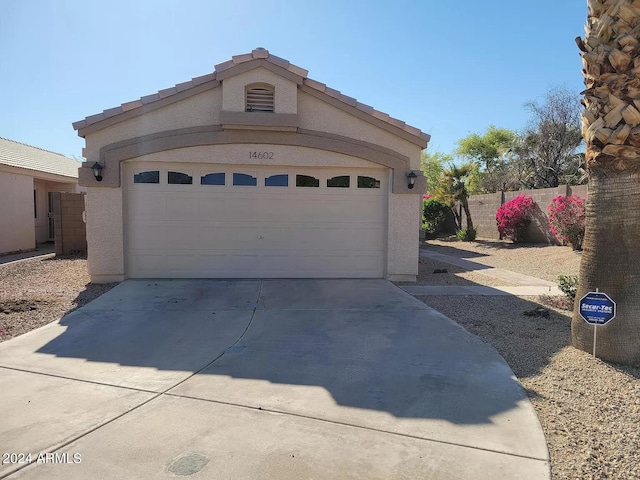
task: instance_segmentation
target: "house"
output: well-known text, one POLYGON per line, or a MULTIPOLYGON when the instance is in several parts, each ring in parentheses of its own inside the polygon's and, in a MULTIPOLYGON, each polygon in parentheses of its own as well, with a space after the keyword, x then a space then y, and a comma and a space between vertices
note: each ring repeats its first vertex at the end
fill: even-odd
POLYGON ((0 219, 2 226, 0 237, 0 254, 32 250, 36 248, 36 244, 54 240, 53 199, 53 192, 78 192, 78 169, 81 164, 77 161, 59 154, 0 137, 0 219))
POLYGON ((89 271, 93 282, 109 282, 132 278, 383 278, 414 281, 418 270, 420 203, 427 182, 420 172, 420 155, 430 136, 308 77, 307 71, 260 48, 215 66, 214 72, 91 116, 72 125, 87 142, 78 182, 87 189, 87 232, 89 271))

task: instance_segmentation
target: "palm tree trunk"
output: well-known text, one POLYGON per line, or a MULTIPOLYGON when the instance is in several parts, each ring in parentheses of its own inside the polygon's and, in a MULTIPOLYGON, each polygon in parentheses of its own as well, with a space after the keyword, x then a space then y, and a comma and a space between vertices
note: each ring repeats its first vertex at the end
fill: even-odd
MULTIPOLYGON (((589 189, 586 210, 586 227, 580 271, 580 282, 576 296, 578 300, 589 291, 599 290, 609 295, 617 304, 616 317, 605 326, 598 327, 596 355, 605 360, 619 363, 640 365, 640 109, 640 82, 638 78, 640 63, 640 3, 623 0, 588 0, 588 13, 584 40, 576 39, 583 60, 586 89, 584 93, 583 132, 586 142, 586 163, 589 176, 589 189)), ((586 324, 579 314, 577 300, 572 319, 572 345, 586 351, 591 351, 593 342, 593 327, 586 324)))
POLYGON ((467 198, 463 198, 461 201, 463 208, 465 212, 466 222, 468 232, 469 231, 473 229, 473 224, 471 215, 467 198))
MULTIPOLYGON (((596 356, 611 362, 640 365, 640 174, 621 173, 607 176, 591 175, 589 182, 589 191, 586 207, 586 227, 580 271, 580 280, 576 300, 588 293, 597 289, 608 294, 616 303, 616 317, 606 325, 598 327, 596 356)), ((586 323, 579 314, 577 301, 572 320, 572 344, 576 347, 591 353, 593 346, 594 327, 586 323)))

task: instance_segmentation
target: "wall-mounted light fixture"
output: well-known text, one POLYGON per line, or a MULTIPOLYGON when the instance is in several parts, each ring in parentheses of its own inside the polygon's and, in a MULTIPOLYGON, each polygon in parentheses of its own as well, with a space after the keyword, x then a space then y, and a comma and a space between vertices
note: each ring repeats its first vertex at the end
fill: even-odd
POLYGON ((408 185, 407 185, 409 189, 413 189, 415 184, 415 181, 417 177, 416 173, 414 171, 410 171, 407 175, 408 183, 408 185))
POLYGON ((98 182, 102 181, 103 178, 101 174, 102 174, 103 166, 97 162, 95 162, 92 167, 91 166, 95 178, 98 182))

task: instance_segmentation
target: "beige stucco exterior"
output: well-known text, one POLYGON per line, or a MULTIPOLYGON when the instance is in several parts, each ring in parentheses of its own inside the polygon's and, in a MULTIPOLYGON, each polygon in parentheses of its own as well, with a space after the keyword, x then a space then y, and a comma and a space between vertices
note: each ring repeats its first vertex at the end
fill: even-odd
POLYGON ((166 99, 158 100, 159 109, 152 103, 141 107, 139 116, 132 110, 89 124, 82 122, 78 133, 86 139, 85 157, 87 161, 80 170, 80 184, 87 187, 87 236, 90 274, 94 283, 121 280, 127 277, 125 229, 126 194, 122 177, 125 162, 158 162, 182 164, 299 166, 306 167, 377 168, 387 172, 389 188, 385 216, 387 220, 387 241, 384 276, 391 279, 414 280, 418 269, 418 237, 421 195, 424 190, 424 177, 419 176, 415 190, 408 189, 406 175, 411 171, 420 172, 420 154, 427 142, 401 127, 402 122, 384 123, 384 115, 371 116, 353 107, 356 101, 342 104, 321 92, 311 94, 303 92, 303 70, 297 67, 284 70, 270 64, 264 69, 264 60, 254 60, 256 68, 249 62, 224 70, 220 76, 196 87, 205 91, 165 105, 166 99), (244 113, 245 87, 256 82, 275 86, 275 115, 266 123, 261 120, 252 123, 252 113, 244 113), (95 161, 104 165, 102 182, 96 182, 89 168, 95 161), (250 159, 249 151, 273 151, 272 159, 250 159), (221 125, 220 116, 234 119, 234 126, 221 125))
POLYGON ((77 179, 21 168, 4 165, 0 165, 0 216, 3 226, 3 232, 0 236, 0 254, 14 252, 26 251, 35 249, 36 244, 51 240, 48 227, 49 217, 48 192, 74 192, 78 190, 77 179))

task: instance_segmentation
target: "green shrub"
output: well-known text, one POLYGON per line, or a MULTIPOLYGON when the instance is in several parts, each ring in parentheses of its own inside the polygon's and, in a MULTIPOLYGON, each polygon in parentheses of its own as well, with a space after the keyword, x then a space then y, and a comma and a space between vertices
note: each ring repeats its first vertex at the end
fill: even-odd
POLYGON ((438 232, 446 219, 450 209, 446 204, 433 198, 428 198, 423 201, 423 229, 428 233, 433 234, 438 232))
POLYGON ((464 228, 457 231, 456 234, 457 239, 461 241, 474 241, 476 237, 476 232, 478 231, 474 228, 469 229, 465 228, 464 228))
POLYGON ((574 301, 576 296, 579 278, 578 276, 558 275, 558 287, 563 293, 567 297, 574 301))

